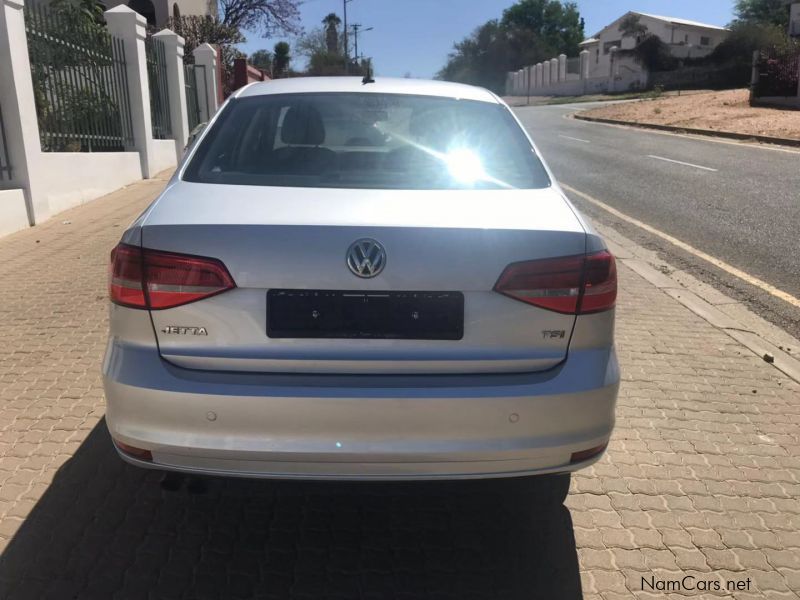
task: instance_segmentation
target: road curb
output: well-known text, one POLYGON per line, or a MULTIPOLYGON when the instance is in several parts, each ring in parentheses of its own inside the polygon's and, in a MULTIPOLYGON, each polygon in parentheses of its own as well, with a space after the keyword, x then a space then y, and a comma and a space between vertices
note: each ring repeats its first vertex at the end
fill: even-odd
POLYGON ((677 133, 699 135, 707 137, 718 137, 743 141, 756 141, 776 145, 800 147, 800 139, 782 138, 769 136, 745 134, 723 131, 693 128, 647 123, 643 123, 613 119, 595 117, 579 114, 572 114, 573 118, 584 121, 606 124, 633 127, 641 129, 649 129, 677 133))
POLYGON ((644 248, 620 234, 617 230, 607 225, 600 224, 593 220, 593 225, 604 238, 619 262, 716 328, 722 331, 763 360, 796 382, 800 383, 800 359, 784 351, 784 344, 791 343, 789 347, 800 351, 800 341, 759 317, 739 302, 706 285, 690 275, 676 269, 644 248), (735 305, 750 315, 750 321, 758 323, 757 328, 745 323, 720 308, 735 305), (778 330, 786 342, 782 344, 768 338, 771 330, 778 330), (675 277, 679 273, 683 281, 675 277))

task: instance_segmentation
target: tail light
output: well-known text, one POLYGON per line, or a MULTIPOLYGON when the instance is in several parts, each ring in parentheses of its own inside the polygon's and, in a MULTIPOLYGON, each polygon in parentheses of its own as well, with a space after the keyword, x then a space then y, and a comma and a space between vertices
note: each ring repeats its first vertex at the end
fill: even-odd
POLYGON ((235 287, 235 283, 223 263, 214 259, 140 248, 120 243, 111 253, 109 288, 111 302, 128 307, 157 310, 175 307, 215 295, 235 287))
POLYGON ((604 311, 614 307, 617 293, 617 277, 614 257, 606 250, 592 254, 526 261, 509 265, 502 273, 494 288, 497 292, 532 305, 565 314, 586 314, 604 311))

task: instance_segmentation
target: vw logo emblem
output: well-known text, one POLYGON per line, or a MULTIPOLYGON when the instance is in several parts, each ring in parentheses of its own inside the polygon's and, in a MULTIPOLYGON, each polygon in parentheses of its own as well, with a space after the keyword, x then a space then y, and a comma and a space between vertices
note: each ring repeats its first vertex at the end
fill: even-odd
POLYGON ((347 264, 352 273, 361 278, 371 278, 376 276, 381 273, 385 266, 387 260, 385 248, 375 239, 365 238, 354 241, 347 250, 346 259, 347 264))

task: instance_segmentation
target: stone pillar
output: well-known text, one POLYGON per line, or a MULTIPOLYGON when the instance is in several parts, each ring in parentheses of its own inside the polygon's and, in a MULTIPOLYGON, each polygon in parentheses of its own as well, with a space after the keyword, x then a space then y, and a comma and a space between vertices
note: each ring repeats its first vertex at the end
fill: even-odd
POLYGON ((543 87, 548 88, 551 82, 550 73, 550 65, 549 61, 544 61, 542 64, 542 75, 543 87))
POLYGON ((204 43, 193 50, 193 55, 195 59, 195 64, 204 66, 206 77, 206 93, 208 112, 208 120, 212 119, 219 106, 218 99, 217 83, 219 78, 218 74, 217 55, 216 49, 208 43, 204 43))
POLYGON ((558 58, 552 58, 550 61, 551 79, 551 83, 557 83, 559 80, 558 58))
POLYGON ((22 195, 3 194, 3 202, 9 205, 0 206, 0 230, 9 233, 39 222, 49 217, 49 205, 41 187, 42 178, 47 176, 42 166, 40 138, 29 59, 22 0, 0 0, 0 83, 0 104, 5 128, 7 157, 12 170, 10 181, 0 181, 0 189, 22 189, 22 195))
POLYGON ((752 68, 751 72, 750 93, 750 101, 751 105, 755 96, 755 89, 758 83, 759 78, 759 74, 758 65, 760 57, 760 50, 754 50, 752 56, 752 68))
POLYGON ((530 96, 532 91, 534 87, 533 76, 533 72, 534 66, 526 66, 525 69, 526 91, 526 95, 530 96))
POLYGON ((559 81, 566 81, 567 77, 567 56, 564 54, 559 54, 558 59, 559 81))
POLYGON ((147 179, 155 176, 157 167, 153 162, 156 156, 152 128, 150 96, 145 49, 146 19, 125 5, 119 5, 104 12, 109 34, 122 40, 125 53, 126 69, 133 138, 133 149, 139 152, 143 177, 147 179))
POLYGON ((618 47, 614 46, 610 48, 609 55, 609 92, 615 91, 615 81, 618 74, 618 62, 617 57, 618 47))
POLYGON ((175 141, 177 161, 180 162, 188 142, 189 135, 188 114, 186 98, 185 75, 183 66, 184 46, 184 38, 168 29, 164 29, 153 36, 164 44, 167 82, 170 107, 170 112, 172 135, 175 141))
POLYGON ((587 91, 587 81, 589 77, 589 52, 586 50, 584 50, 579 53, 580 61, 579 74, 581 82, 581 86, 582 94, 586 95, 587 91))
POLYGON ((584 50, 580 52, 580 79, 584 80, 589 78, 589 51, 584 50))

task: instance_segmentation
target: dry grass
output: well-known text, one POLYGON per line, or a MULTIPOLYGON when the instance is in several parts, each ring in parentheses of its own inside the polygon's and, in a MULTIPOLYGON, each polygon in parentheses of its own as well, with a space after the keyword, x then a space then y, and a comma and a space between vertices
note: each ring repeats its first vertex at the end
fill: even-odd
POLYGON ((776 108, 749 107, 749 91, 744 89, 687 95, 663 97, 658 99, 609 105, 586 111, 582 114, 595 117, 637 122, 722 131, 787 138, 800 139, 800 111, 776 108))

